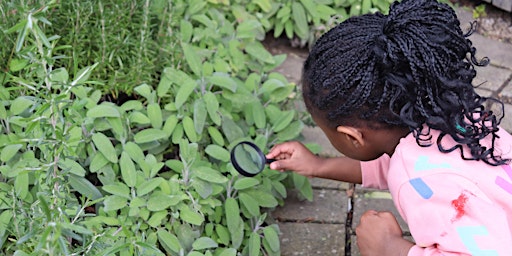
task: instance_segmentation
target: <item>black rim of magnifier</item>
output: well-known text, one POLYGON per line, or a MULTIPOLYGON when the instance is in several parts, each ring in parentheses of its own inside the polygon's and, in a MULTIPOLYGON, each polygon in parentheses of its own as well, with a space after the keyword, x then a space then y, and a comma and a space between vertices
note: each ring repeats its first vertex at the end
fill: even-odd
POLYGON ((238 163, 235 159, 235 150, 238 146, 243 145, 248 145, 252 147, 258 154, 260 158, 262 163, 266 163, 268 162, 265 156, 258 146, 251 142, 245 141, 238 143, 232 150, 230 156, 231 154, 231 161, 235 169, 241 174, 248 177, 252 177, 260 173, 265 168, 261 168, 258 172, 254 173, 249 173, 244 170, 238 163))

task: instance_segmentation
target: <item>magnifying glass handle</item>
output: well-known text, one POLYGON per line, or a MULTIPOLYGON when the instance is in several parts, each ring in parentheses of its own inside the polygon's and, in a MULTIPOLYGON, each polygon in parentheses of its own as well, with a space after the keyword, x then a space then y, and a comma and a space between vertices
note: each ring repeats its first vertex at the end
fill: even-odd
POLYGON ((266 159, 266 164, 269 164, 277 160, 275 159, 266 159))

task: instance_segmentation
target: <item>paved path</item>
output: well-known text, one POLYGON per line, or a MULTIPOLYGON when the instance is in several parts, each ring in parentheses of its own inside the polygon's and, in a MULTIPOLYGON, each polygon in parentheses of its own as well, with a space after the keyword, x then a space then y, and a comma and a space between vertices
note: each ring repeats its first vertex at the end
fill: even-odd
MULTIPOLYGON (((319 179, 311 179, 314 190, 314 201, 310 202, 301 200, 292 192, 287 199, 284 206, 277 209, 273 214, 278 223, 281 230, 282 256, 303 255, 359 255, 355 241, 354 229, 357 224, 362 213, 370 209, 394 211, 395 216, 399 216, 392 203, 389 193, 375 190, 368 190, 351 184, 319 179)), ((484 96, 493 96, 502 99, 506 104, 505 108, 506 116, 501 125, 508 131, 512 133, 512 45, 489 39, 479 34, 473 34, 470 38, 477 49, 478 57, 488 56, 491 60, 490 66, 477 69, 478 75, 475 82, 482 85, 476 90, 484 96)), ((273 46, 274 53, 287 52, 288 56, 287 61, 277 70, 287 76, 289 80, 298 83, 302 64, 308 53, 292 48, 282 49, 273 46)), ((335 156, 339 154, 329 143, 323 134, 316 127, 307 127, 303 133, 305 142, 314 142, 322 145, 324 156, 335 156)), ((457 12, 463 28, 467 28, 472 19, 470 11, 461 9, 457 12)), ((408 229, 406 224, 400 219, 400 223, 407 236, 408 229)))

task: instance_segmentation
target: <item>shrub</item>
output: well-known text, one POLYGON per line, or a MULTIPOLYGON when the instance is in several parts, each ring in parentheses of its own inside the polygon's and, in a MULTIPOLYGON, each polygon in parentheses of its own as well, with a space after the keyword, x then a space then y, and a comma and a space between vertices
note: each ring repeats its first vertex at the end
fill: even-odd
MULTIPOLYGON (((145 255, 235 255, 239 252, 254 255, 264 252, 269 255, 279 255, 278 227, 267 222, 267 212, 282 203, 287 193, 285 185, 291 184, 311 200, 312 193, 308 180, 298 175, 267 170, 253 179, 238 175, 229 162, 229 149, 240 140, 251 140, 263 148, 275 143, 296 138, 303 127, 292 104, 297 87, 272 70, 282 62, 285 56, 271 56, 254 36, 262 28, 252 21, 231 22, 216 8, 193 10, 177 0, 173 13, 184 15, 179 25, 179 38, 172 58, 177 61, 150 75, 159 79, 154 83, 140 83, 124 101, 111 102, 102 89, 106 82, 94 73, 106 63, 82 66, 64 54, 77 48, 65 43, 64 37, 46 34, 55 30, 51 17, 63 6, 56 4, 43 4, 37 8, 18 8, 19 20, 1 35, 13 46, 1 76, 0 177, 0 252, 21 255, 35 253, 58 255, 96 254, 145 255)), ((159 17, 167 2, 154 2, 155 17, 159 17)), ((13 13, 3 5, 2 13, 13 13)))

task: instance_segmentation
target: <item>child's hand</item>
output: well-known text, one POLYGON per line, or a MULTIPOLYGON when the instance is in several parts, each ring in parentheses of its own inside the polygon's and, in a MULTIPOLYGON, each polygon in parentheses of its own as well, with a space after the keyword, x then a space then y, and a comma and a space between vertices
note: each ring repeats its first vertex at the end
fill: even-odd
POLYGON ((301 175, 309 177, 315 177, 315 171, 321 163, 322 159, 314 154, 301 143, 295 141, 293 142, 287 142, 274 146, 266 156, 269 159, 275 159, 277 160, 269 165, 271 169, 283 171, 287 170, 291 170, 301 175))
POLYGON ((360 222, 356 229, 357 242, 361 255, 366 256, 372 256, 377 255, 381 256, 390 255, 407 255, 410 249, 414 244, 402 238, 402 231, 395 217, 389 212, 379 212, 371 210, 364 213, 361 218, 360 222))

